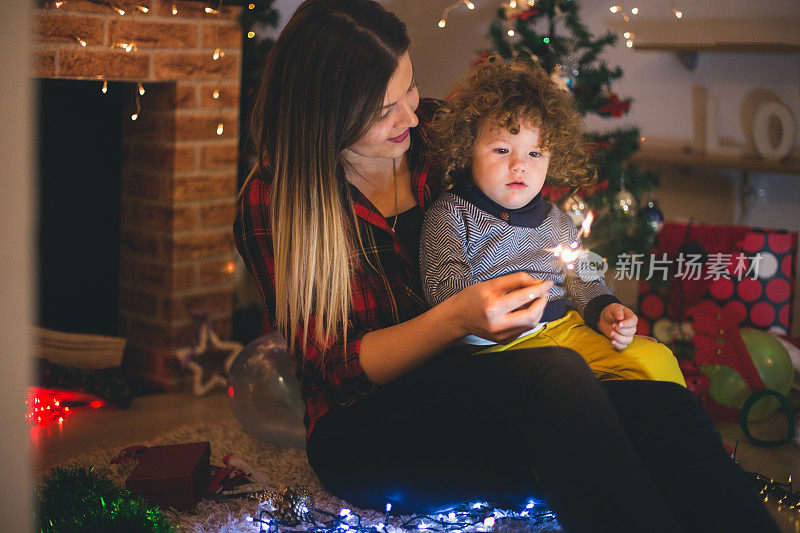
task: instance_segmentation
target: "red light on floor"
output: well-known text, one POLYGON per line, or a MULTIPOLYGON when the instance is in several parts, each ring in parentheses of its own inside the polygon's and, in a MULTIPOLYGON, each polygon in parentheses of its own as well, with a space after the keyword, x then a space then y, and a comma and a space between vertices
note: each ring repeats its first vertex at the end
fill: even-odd
POLYGON ((89 405, 91 408, 96 409, 104 406, 105 402, 101 400, 97 400, 90 402, 89 405))
POLYGON ((228 388, 228 395, 231 397, 233 397, 233 388, 234 387, 230 386, 228 388))

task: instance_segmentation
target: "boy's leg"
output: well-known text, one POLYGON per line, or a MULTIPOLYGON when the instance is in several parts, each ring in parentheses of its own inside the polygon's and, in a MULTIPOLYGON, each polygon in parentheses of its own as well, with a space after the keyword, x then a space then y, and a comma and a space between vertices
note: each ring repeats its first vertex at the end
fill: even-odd
POLYGON ((647 337, 635 336, 630 344, 624 349, 619 351, 614 348, 608 338, 589 327, 581 319, 581 324, 567 324, 548 333, 562 345, 575 349, 584 356, 588 363, 599 379, 647 380, 672 382, 685 387, 685 381, 676 358, 668 347, 647 337))
POLYGON ((503 351, 510 349, 532 348, 547 346, 558 346, 570 348, 579 352, 599 379, 604 380, 622 379, 637 380, 670 381, 686 387, 685 382, 676 359, 670 350, 662 344, 645 337, 635 336, 630 345, 621 351, 617 351, 606 337, 586 325, 577 312, 571 310, 566 317, 548 324, 543 329, 528 337, 503 346, 494 346, 487 351, 503 351))

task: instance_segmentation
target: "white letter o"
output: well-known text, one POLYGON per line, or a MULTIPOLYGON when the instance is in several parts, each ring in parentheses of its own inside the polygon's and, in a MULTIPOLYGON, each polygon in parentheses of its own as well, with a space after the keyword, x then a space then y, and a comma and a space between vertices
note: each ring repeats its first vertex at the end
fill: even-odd
POLYGON ((790 153, 794 145, 796 132, 796 124, 793 116, 788 107, 778 102, 766 102, 761 105, 755 114, 753 127, 754 141, 758 152, 766 161, 780 161, 790 153), (781 134, 776 147, 770 142, 768 133, 770 120, 773 116, 781 123, 781 134))

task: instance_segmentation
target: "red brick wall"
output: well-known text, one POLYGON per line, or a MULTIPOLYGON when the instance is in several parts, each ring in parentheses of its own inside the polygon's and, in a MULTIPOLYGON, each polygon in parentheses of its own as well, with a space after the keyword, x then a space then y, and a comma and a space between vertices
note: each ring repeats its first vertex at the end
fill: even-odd
POLYGON ((231 228, 233 219, 238 157, 238 125, 242 35, 238 21, 240 7, 224 7, 219 17, 203 10, 215 3, 155 0, 114 0, 113 5, 127 12, 121 16, 104 0, 67 0, 60 8, 49 7, 37 11, 35 29, 38 44, 34 57, 39 77, 84 79, 100 88, 104 79, 109 81, 109 90, 125 90, 127 106, 124 117, 121 228, 120 333, 129 340, 125 366, 134 374, 162 387, 174 387, 178 376, 173 351, 191 344, 194 327, 190 312, 197 308, 207 311, 223 339, 231 336, 234 249, 231 228), (146 88, 137 121, 129 119, 135 108, 138 81, 146 88), (136 50, 127 53, 114 43, 136 43, 136 50), (212 56, 217 47, 225 54, 215 61, 212 56), (225 126, 222 135, 216 135, 219 121, 225 126), (216 88, 221 92, 217 100, 211 96, 216 88))

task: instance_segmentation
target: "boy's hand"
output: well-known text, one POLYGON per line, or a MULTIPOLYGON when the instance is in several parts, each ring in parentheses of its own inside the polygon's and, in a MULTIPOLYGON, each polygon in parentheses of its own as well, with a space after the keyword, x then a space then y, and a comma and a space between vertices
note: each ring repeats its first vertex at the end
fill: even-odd
POLYGON ((612 303, 605 307, 601 313, 598 322, 598 328, 605 336, 609 338, 613 346, 618 350, 622 350, 631 342, 636 331, 636 327, 638 322, 638 318, 632 310, 618 303, 612 303))

